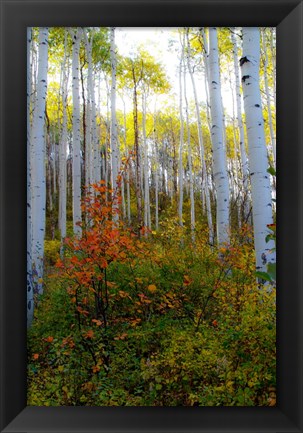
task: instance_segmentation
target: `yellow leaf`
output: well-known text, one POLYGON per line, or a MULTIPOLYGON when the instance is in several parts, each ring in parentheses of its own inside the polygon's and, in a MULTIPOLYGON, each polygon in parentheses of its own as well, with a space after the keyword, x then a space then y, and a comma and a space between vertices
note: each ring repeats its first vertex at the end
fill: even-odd
POLYGON ((148 286, 148 290, 152 293, 156 292, 157 291, 157 287, 154 285, 152 284, 148 286))

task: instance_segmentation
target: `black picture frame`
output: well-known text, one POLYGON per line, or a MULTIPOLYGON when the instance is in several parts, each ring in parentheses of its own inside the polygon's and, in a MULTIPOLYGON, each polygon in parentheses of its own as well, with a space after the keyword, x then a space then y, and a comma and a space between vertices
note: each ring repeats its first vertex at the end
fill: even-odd
POLYGON ((0 427, 3 433, 26 432, 110 432, 114 433, 147 432, 167 433, 172 432, 269 432, 302 433, 302 371, 302 219, 302 53, 303 1, 293 0, 106 0, 38 0, 1 0, 1 87, 0 91, 1 113, 0 198, 1 228, 1 289, 0 293, 1 325, 0 427), (137 26, 141 27, 200 26, 277 26, 277 150, 278 172, 278 290, 277 309, 278 361, 277 374, 278 382, 276 407, 231 408, 227 407, 209 408, 161 407, 26 407, 26 26, 93 26, 137 26))

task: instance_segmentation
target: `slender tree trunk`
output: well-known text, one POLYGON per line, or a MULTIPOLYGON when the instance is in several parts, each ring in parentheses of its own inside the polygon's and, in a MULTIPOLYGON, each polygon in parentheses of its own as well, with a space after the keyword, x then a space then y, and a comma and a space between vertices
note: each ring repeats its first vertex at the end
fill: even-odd
POLYGON ((64 57, 62 65, 62 99, 63 115, 62 132, 60 144, 59 161, 59 219, 58 217, 59 224, 59 228, 61 235, 61 239, 64 239, 66 236, 66 219, 67 187, 67 91, 68 77, 67 70, 68 66, 67 53, 67 32, 65 32, 65 36, 64 57))
POLYGON ((85 131, 86 135, 85 146, 85 186, 90 188, 88 190, 91 194, 93 190, 89 186, 94 182, 93 177, 93 106, 94 92, 92 80, 92 41, 88 39, 87 31, 84 31, 84 37, 86 53, 88 65, 87 86, 87 95, 86 116, 85 120, 86 124, 85 131))
MULTIPOLYGON (((149 175, 148 152, 148 148, 146 134, 146 95, 144 90, 142 97, 143 118, 142 121, 143 138, 144 152, 144 226, 151 229, 150 224, 150 217, 149 219, 150 211, 150 205, 149 182, 149 175)), ((146 234, 147 236, 147 231, 146 234)))
POLYGON ((37 84, 37 92, 35 109, 33 121, 31 167, 32 203, 32 252, 34 293, 42 294, 43 288, 42 284, 43 272, 44 241, 45 231, 46 184, 45 183, 45 132, 44 128, 45 110, 45 105, 47 89, 48 53, 48 28, 42 27, 39 31, 39 58, 37 84))
POLYGON ((184 46, 182 46, 180 62, 179 69, 179 101, 180 123, 180 136, 179 159, 179 173, 178 178, 179 176, 179 203, 178 207, 179 221, 180 226, 183 227, 183 178, 184 174, 183 165, 183 158, 184 136, 184 127, 183 112, 182 81, 182 68, 184 60, 184 46))
POLYGON ((212 123, 211 135, 212 139, 213 159, 213 167, 217 198, 217 239, 218 245, 229 244, 229 184, 226 166, 226 160, 223 129, 224 128, 222 107, 221 92, 219 64, 218 51, 217 30, 214 26, 209 29, 209 73, 210 95, 210 99, 212 123))
POLYGON ((275 28, 271 28, 270 31, 270 42, 271 54, 273 70, 273 77, 272 75, 273 81, 274 99, 274 105, 276 108, 276 52, 274 47, 274 43, 273 39, 275 31, 275 28))
MULTIPOLYGON (((196 88, 193 71, 192 70, 190 58, 190 46, 188 30, 187 28, 187 62, 188 68, 190 75, 193 89, 195 105, 197 121, 199 146, 201 163, 202 167, 202 179, 206 178, 206 174, 207 172, 206 167, 204 145, 203 140, 201 119, 196 88)), ((211 245, 214 243, 214 235, 211 210, 210 202, 209 189, 207 183, 203 186, 205 186, 205 193, 206 203, 207 217, 209 232, 209 241, 211 245)))
POLYGON ((243 28, 243 54, 240 60, 244 104, 246 120, 249 151, 249 164, 252 195, 254 238, 256 257, 256 266, 258 271, 266 272, 267 268, 267 264, 275 262, 274 242, 270 241, 266 244, 266 237, 269 233, 267 226, 273 222, 272 215, 272 201, 269 174, 267 173, 268 163, 267 152, 265 142, 264 124, 262 111, 259 78, 260 50, 260 33, 258 27, 250 27, 248 28, 243 28))
POLYGON ((267 67, 268 69, 268 59, 266 43, 266 32, 264 31, 262 37, 263 46, 264 58, 264 79, 266 98, 267 109, 270 134, 271 144, 271 151, 273 159, 273 163, 274 169, 276 166, 276 139, 274 131, 271 106, 269 89, 268 80, 267 67))
POLYGON ((76 236, 81 237, 82 229, 78 224, 82 222, 81 207, 81 156, 80 115, 80 104, 79 81, 79 70, 80 66, 79 59, 80 46, 82 34, 82 30, 78 29, 75 33, 72 34, 73 45, 72 60, 72 93, 73 103, 72 126, 72 144, 73 142, 72 151, 72 190, 73 188, 72 197, 73 219, 73 231, 76 236))
POLYGON ((209 81, 208 60, 207 62, 209 50, 208 49, 208 43, 206 35, 205 30, 204 28, 201 28, 201 34, 203 42, 203 49, 202 54, 203 52, 204 73, 204 81, 206 97, 206 105, 207 119, 209 130, 210 132, 211 130, 211 118, 209 100, 210 100, 209 95, 209 81))
MULTIPOLYGON (((86 185, 87 174, 86 173, 86 155, 87 151, 86 150, 86 138, 87 134, 86 129, 87 129, 86 122, 86 116, 87 118, 86 112, 87 110, 86 103, 85 86, 83 70, 85 64, 85 60, 80 66, 80 72, 81 86, 82 96, 83 106, 82 104, 83 110, 82 117, 83 139, 83 160, 81 174, 81 179, 83 179, 83 184, 86 185)), ((82 183, 81 186, 82 188, 82 183)))
POLYGON ((116 108, 116 57, 115 34, 115 29, 113 26, 110 30, 110 47, 111 69, 111 123, 110 136, 111 158, 111 179, 113 194, 113 220, 117 222, 119 218, 118 211, 118 185, 117 181, 118 175, 118 135, 117 131, 116 108))
POLYGON ((93 44, 94 33, 91 34, 90 40, 85 32, 85 41, 88 63, 88 75, 87 79, 88 99, 88 121, 87 123, 89 127, 88 137, 89 158, 88 168, 89 172, 89 183, 96 183, 100 182, 100 159, 99 152, 100 154, 99 143, 97 133, 96 112, 95 89, 95 82, 93 68, 92 52, 93 44))
POLYGON ((30 55, 32 40, 32 28, 28 26, 27 31, 27 329, 31 326, 33 318, 34 306, 34 299, 32 275, 32 202, 31 179, 31 160, 30 155, 31 127, 30 116, 32 84, 32 73, 30 55))
POLYGON ((140 157, 139 142, 138 119, 138 110, 137 91, 137 87, 135 79, 135 73, 133 69, 134 86, 133 101, 134 108, 133 106, 134 116, 134 130, 135 138, 134 136, 135 146, 136 168, 136 185, 137 207, 137 212, 138 226, 141 227, 142 223, 142 209, 141 188, 141 184, 140 180, 141 176, 140 157))
POLYGON ((156 130, 156 108, 154 109, 153 122, 153 131, 154 153, 154 165, 155 169, 154 173, 155 177, 155 229, 158 230, 159 228, 159 156, 157 139, 156 130))
POLYGON ((191 224, 191 237, 193 244, 195 241, 195 206, 194 193, 193 176, 192 163, 191 144, 189 116, 188 105, 186 86, 186 72, 184 67, 184 82, 183 86, 184 90, 185 110, 186 115, 187 133, 187 140, 188 162, 189 178, 190 200, 190 204, 191 224))
POLYGON ((124 140, 125 154, 127 163, 125 168, 126 180, 126 191, 127 211, 126 209, 127 215, 127 219, 129 226, 131 222, 131 209, 130 204, 131 206, 130 199, 130 171, 131 167, 129 159, 129 153, 127 145, 127 134, 126 117, 126 113, 125 102, 123 98, 123 105, 124 111, 123 109, 124 129, 124 140))
POLYGON ((237 41, 232 27, 231 32, 231 38, 233 46, 233 51, 234 71, 235 75, 236 95, 237 121, 238 128, 239 132, 239 145, 241 157, 241 165, 243 188, 243 200, 244 220, 246 220, 248 216, 249 210, 249 201, 248 190, 249 186, 248 183, 249 175, 248 160, 246 151, 245 146, 245 142, 244 129, 242 120, 241 99, 241 90, 239 74, 238 48, 237 41))

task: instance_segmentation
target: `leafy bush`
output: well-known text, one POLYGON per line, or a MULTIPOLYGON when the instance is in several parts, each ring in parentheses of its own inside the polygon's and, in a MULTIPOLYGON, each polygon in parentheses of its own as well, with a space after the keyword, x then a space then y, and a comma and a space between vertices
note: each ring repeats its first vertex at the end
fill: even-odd
POLYGON ((58 259, 52 274, 45 279, 45 291, 35 312, 35 320, 28 337, 28 405, 100 405, 173 406, 177 405, 232 406, 275 405, 275 291, 257 287, 254 268, 251 228, 243 227, 228 247, 217 250, 209 246, 206 231, 197 232, 195 246, 189 241, 190 236, 170 218, 162 221, 163 231, 139 238, 120 222, 112 220, 112 204, 106 200, 106 187, 102 184, 94 187, 94 192, 88 196, 83 209, 87 216, 82 238, 66 239, 63 259, 58 259))

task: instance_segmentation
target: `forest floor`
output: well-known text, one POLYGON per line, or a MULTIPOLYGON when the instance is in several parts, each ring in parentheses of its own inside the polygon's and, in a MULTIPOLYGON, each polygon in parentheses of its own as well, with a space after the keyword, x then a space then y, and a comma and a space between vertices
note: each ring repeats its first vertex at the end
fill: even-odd
POLYGON ((242 227, 227 249, 210 247, 205 230, 198 231, 193 245, 189 235, 173 221, 169 221, 162 231, 138 238, 128 232, 109 226, 87 231, 81 241, 67 240, 64 260, 58 259, 57 241, 47 243, 45 264, 47 270, 44 282, 44 294, 40 297, 35 313, 34 322, 28 334, 28 405, 43 406, 85 405, 90 406, 274 406, 276 401, 276 332, 275 325, 276 315, 275 288, 268 289, 257 285, 251 227, 242 227))

